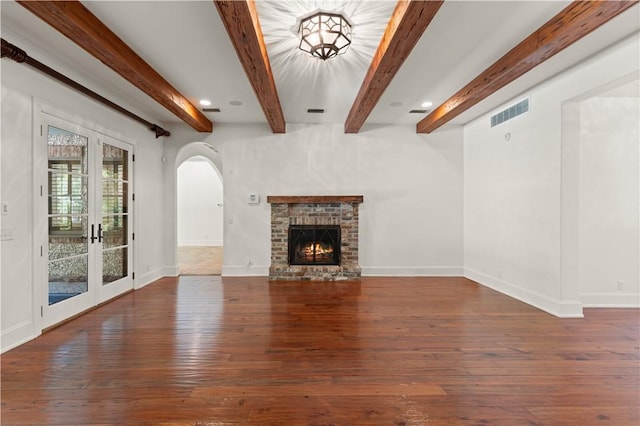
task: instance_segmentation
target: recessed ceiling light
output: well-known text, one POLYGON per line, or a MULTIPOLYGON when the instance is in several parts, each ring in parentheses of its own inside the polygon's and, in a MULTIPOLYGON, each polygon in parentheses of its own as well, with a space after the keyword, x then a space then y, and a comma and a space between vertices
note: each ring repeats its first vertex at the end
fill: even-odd
POLYGON ((210 101, 206 99, 202 99, 199 101, 200 105, 205 106, 209 106, 211 105, 211 101, 210 101))
POLYGON ((233 100, 228 103, 233 106, 238 106, 242 105, 242 102, 237 100, 233 100))
POLYGON ((432 106, 433 104, 432 102, 428 101, 424 102, 420 105, 424 108, 428 108, 432 106))

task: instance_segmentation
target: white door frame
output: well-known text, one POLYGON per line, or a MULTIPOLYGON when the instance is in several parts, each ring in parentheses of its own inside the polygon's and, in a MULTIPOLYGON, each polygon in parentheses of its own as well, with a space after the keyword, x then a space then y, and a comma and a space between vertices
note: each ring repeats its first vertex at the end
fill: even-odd
MULTIPOLYGON (((80 130, 84 132, 90 132, 91 136, 97 139, 115 141, 127 147, 130 157, 134 156, 136 142, 110 131, 106 130, 102 126, 61 110, 38 100, 34 98, 33 143, 33 214, 32 218, 33 232, 33 286, 32 291, 34 336, 40 335, 44 329, 56 323, 44 322, 44 307, 48 305, 48 289, 44 284, 48 282, 48 275, 46 251, 48 247, 48 223, 46 219, 48 210, 46 199, 48 181, 47 124, 71 131, 80 130)), ((129 226, 129 266, 130 286, 125 291, 135 288, 133 276, 135 270, 136 252, 135 244, 131 237, 135 230, 137 222, 133 204, 130 198, 129 209, 130 213, 129 226)), ((90 309, 100 303, 103 296, 107 300, 122 293, 107 290, 101 295, 89 289, 86 294, 90 299, 90 309)), ((130 186, 129 193, 131 198, 135 190, 134 183, 134 176, 135 172, 134 163, 130 161, 130 186)), ((100 275, 100 283, 93 287, 100 289, 102 280, 100 275)), ((94 153, 89 161, 93 161, 94 153)), ((94 271, 94 277, 99 275, 94 271)))

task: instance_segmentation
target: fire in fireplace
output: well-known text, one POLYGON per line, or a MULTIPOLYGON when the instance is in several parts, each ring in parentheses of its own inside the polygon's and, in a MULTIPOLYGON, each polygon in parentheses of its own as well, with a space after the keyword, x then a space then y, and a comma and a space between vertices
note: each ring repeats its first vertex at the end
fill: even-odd
POLYGON ((289 225, 288 241, 289 261, 289 265, 340 265, 340 249, 341 245, 340 226, 335 226, 329 225, 325 226, 307 225, 289 225))

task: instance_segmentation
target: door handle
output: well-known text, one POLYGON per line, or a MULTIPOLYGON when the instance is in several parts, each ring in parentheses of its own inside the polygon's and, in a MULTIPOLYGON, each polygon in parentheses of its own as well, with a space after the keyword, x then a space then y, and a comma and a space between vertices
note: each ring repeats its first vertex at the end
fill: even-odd
POLYGON ((98 242, 101 243, 103 239, 103 234, 102 225, 100 224, 98 224, 98 234, 97 232, 98 238, 98 242))
POLYGON ((98 238, 96 237, 95 236, 95 228, 94 230, 95 225, 93 223, 91 226, 91 235, 90 239, 91 243, 95 243, 93 242, 98 238))

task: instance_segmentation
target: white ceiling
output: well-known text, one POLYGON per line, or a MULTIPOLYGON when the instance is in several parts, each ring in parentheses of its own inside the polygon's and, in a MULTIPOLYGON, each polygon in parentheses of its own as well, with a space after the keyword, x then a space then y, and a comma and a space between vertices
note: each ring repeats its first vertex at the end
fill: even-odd
MULTIPOLYGON (((395 5, 395 0, 383 1, 257 0, 257 8, 286 123, 344 123, 395 5), (346 54, 324 62, 313 59, 297 49, 295 25, 299 17, 318 8, 343 11, 354 24, 352 45, 346 54), (326 115, 308 114, 306 108, 326 108, 326 115)), ((237 57, 213 2, 204 1, 95 1, 83 2, 93 13, 195 105, 202 98, 210 99, 223 112, 206 114, 214 123, 265 123, 264 115, 237 57), (243 105, 233 106, 231 101, 240 101, 243 105)), ((367 121, 367 125, 392 124, 415 124, 426 115, 407 113, 427 100, 440 104, 567 5, 568 1, 463 1, 447 0, 442 7, 380 100, 367 121)), ((27 47, 54 53, 54 58, 47 65, 75 70, 70 76, 113 101, 127 104, 145 119, 169 125, 179 120, 136 88, 16 3, 2 0, 2 37, 12 43, 12 35, 27 41, 27 45, 17 45, 39 60, 27 47)), ((449 125, 462 124, 527 91, 531 87, 591 56, 612 43, 637 32, 640 28, 639 9, 637 5, 452 121, 449 125)))

